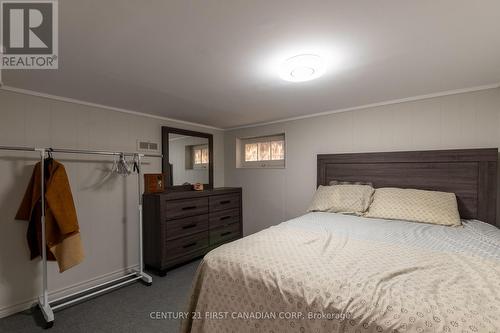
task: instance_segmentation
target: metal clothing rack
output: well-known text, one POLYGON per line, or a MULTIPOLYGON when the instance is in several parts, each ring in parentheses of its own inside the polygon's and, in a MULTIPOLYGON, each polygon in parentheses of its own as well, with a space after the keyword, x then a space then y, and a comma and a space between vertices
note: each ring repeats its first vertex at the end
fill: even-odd
POLYGON ((143 249, 142 226, 143 222, 141 185, 142 177, 142 172, 141 161, 143 157, 162 157, 162 155, 109 151, 45 148, 14 146, 0 146, 0 150, 37 152, 40 154, 41 172, 41 197, 42 213, 41 217, 42 233, 42 249, 43 277, 42 294, 37 301, 46 323, 46 328, 52 327, 55 319, 53 311, 61 308, 107 292, 137 280, 141 280, 149 286, 152 284, 152 277, 143 271, 143 249), (122 277, 73 293, 57 299, 49 300, 48 291, 47 260, 46 246, 45 213, 45 191, 44 187, 45 157, 50 152, 69 154, 80 154, 95 155, 118 156, 122 155, 136 157, 139 166, 138 171, 138 204, 139 226, 139 269, 122 277))

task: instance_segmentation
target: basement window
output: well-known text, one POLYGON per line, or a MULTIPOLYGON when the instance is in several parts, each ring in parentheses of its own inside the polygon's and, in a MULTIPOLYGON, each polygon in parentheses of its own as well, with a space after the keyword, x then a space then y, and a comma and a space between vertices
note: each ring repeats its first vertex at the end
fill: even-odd
POLYGON ((237 167, 242 168, 285 168, 285 134, 278 134, 276 135, 237 139, 237 152, 238 159, 237 163, 237 167))
POLYGON ((191 146, 186 146, 186 169, 204 169, 208 168, 209 158, 208 145, 193 145, 191 146))

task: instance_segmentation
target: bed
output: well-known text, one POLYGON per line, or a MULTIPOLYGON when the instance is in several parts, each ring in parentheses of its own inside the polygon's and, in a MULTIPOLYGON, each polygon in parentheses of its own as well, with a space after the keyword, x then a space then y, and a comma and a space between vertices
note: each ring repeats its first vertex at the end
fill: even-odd
POLYGON ((182 322, 182 332, 500 332, 500 231, 496 226, 497 163, 498 153, 497 149, 476 149, 416 152, 318 155, 318 185, 327 185, 331 180, 350 181, 371 181, 376 188, 391 186, 444 191, 456 194, 463 226, 455 228, 421 223, 376 219, 322 212, 309 213, 218 248, 207 254, 201 263, 194 281, 189 307, 190 316, 182 322))

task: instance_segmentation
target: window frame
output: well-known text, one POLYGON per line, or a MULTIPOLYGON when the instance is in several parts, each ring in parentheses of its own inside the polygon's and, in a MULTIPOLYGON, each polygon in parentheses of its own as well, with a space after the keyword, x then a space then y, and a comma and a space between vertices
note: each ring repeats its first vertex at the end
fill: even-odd
POLYGON ((274 169, 282 169, 286 168, 287 149, 286 138, 285 132, 280 134, 266 135, 256 137, 242 138, 237 138, 237 168, 252 168, 263 169, 267 168, 274 169), (245 161, 245 145, 250 144, 267 142, 271 143, 273 141, 283 141, 283 146, 284 158, 280 160, 249 161, 245 161))
POLYGON ((191 162, 190 167, 192 167, 187 169, 196 170, 203 170, 208 168, 209 164, 209 162, 205 163, 198 163, 198 165, 195 161, 195 152, 196 150, 200 150, 201 156, 203 156, 203 150, 207 150, 207 157, 208 159, 209 149, 208 144, 200 144, 196 145, 193 145, 189 146, 190 150, 190 158, 191 162))

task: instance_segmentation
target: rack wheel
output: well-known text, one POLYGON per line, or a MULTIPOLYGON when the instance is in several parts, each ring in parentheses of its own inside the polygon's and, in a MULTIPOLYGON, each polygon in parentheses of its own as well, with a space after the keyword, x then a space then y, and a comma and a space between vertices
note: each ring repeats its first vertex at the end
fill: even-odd
POLYGON ((147 282, 143 280, 140 280, 140 282, 144 285, 148 287, 152 286, 152 282, 147 282))
POLYGON ((40 317, 39 317, 42 322, 39 323, 40 327, 44 329, 49 329, 53 327, 54 325, 54 320, 50 321, 46 321, 46 320, 44 317, 43 311, 40 305, 40 304, 37 305, 40 315, 40 317))

